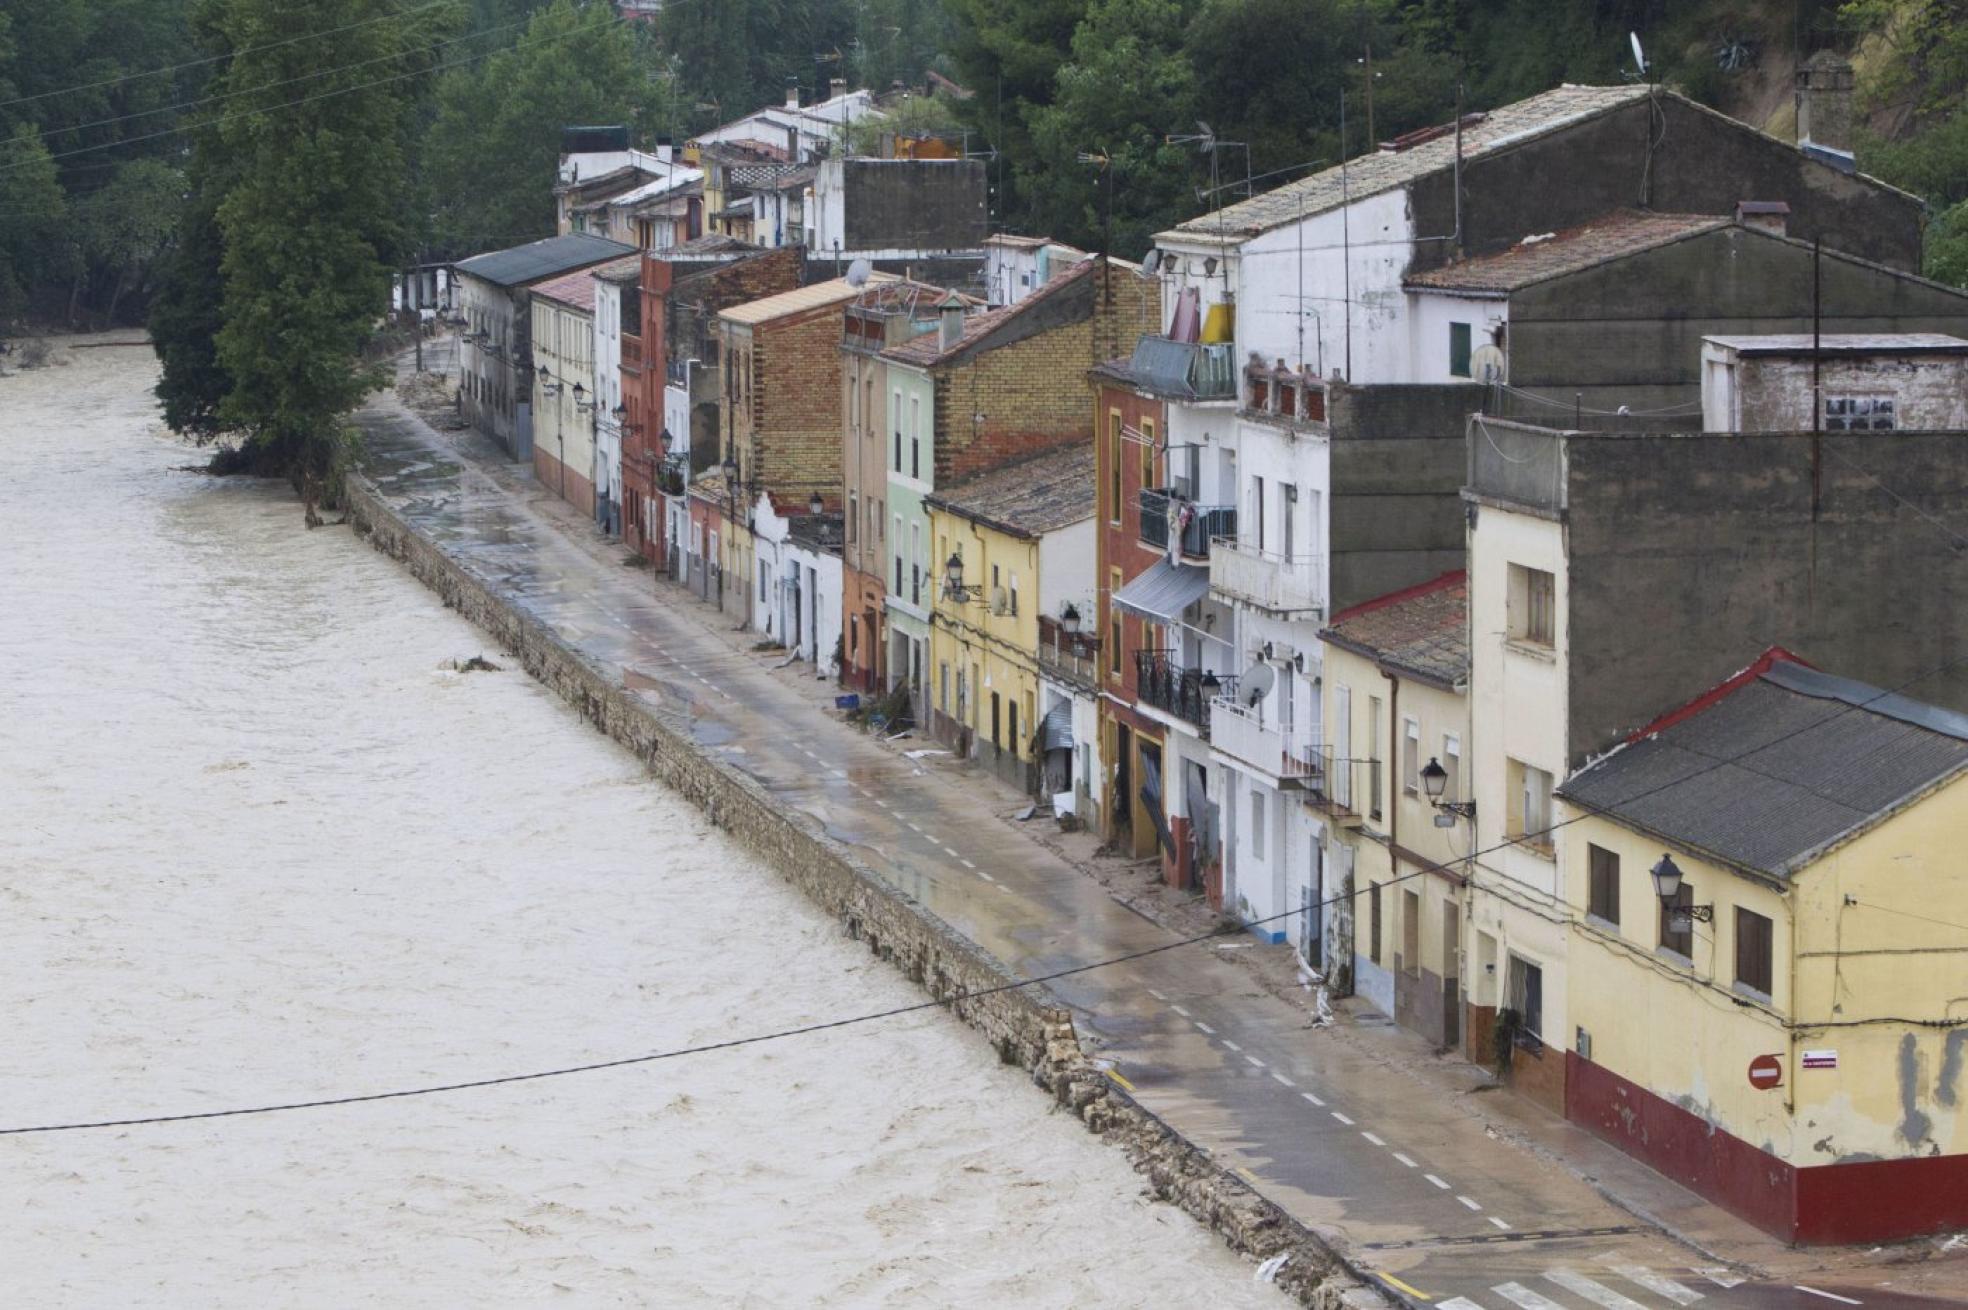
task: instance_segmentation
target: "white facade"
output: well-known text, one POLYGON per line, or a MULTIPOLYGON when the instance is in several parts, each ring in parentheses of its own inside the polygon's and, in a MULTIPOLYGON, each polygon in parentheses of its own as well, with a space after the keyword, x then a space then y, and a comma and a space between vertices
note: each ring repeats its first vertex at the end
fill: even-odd
POLYGON ((620 363, 621 355, 620 339, 622 306, 621 283, 597 276, 594 322, 594 376, 589 385, 597 404, 594 413, 595 454, 594 461, 595 514, 598 522, 611 534, 619 534, 621 522, 622 474, 621 429, 613 411, 622 404, 620 363))
MULTIPOLYGON (((594 380, 595 327, 593 314, 537 293, 532 298, 532 354, 537 366, 533 381, 533 445, 536 455, 547 455, 559 465, 552 490, 571 502, 578 502, 577 485, 566 477, 568 473, 592 482, 595 467, 594 380)), ((592 501, 577 506, 592 513, 592 501)))
POLYGON ((801 540, 793 518, 776 510, 769 495, 761 493, 752 511, 754 577, 750 578, 752 629, 785 646, 792 655, 814 667, 816 677, 830 678, 838 671, 837 644, 841 630, 842 562, 837 546, 830 550, 809 540, 801 540))
POLYGON ((986 296, 988 305, 995 308, 1016 304, 1069 268, 1092 256, 1073 247, 1041 238, 1020 237, 1001 234, 988 237, 984 243, 986 296))
POLYGON ((721 142, 759 141, 776 145, 788 142, 790 131, 797 131, 802 161, 828 148, 838 154, 843 126, 877 112, 870 90, 843 91, 817 103, 799 107, 796 92, 789 93, 789 104, 767 107, 694 136, 699 145, 721 142))

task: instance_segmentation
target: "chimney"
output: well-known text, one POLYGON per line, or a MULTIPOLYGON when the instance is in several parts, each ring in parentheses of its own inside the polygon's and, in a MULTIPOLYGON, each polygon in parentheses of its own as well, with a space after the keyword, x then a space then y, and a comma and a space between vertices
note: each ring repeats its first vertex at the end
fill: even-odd
POLYGON ((1852 110, 1854 71, 1850 61, 1829 50, 1820 50, 1801 66, 1796 75, 1796 103, 1797 137, 1800 146, 1816 146, 1850 156, 1852 149, 1852 110))
POLYGON ((796 79, 788 79, 786 86, 785 108, 789 110, 796 110, 800 108, 798 83, 796 79))
POLYGON ((847 94, 848 86, 846 79, 837 77, 829 80, 829 99, 837 99, 847 94))
POLYGON ((668 137, 659 137, 656 142, 655 154, 658 160, 667 166, 674 163, 674 149, 672 140, 668 137))
POLYGON ((953 292, 940 305, 940 322, 939 345, 944 351, 953 348, 961 338, 964 329, 965 309, 963 301, 953 292))
POLYGON ((1782 201, 1761 201, 1746 200, 1737 202, 1736 219, 1738 225, 1781 237, 1787 235, 1787 221, 1790 211, 1788 204, 1782 201))

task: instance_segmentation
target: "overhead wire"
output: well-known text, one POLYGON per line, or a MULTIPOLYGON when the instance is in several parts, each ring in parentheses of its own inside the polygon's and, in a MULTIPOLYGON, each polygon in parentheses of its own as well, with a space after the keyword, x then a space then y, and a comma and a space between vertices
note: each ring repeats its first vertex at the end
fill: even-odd
MULTIPOLYGON (((172 1124, 380 1102, 515 1084, 672 1060, 831 1031, 981 999, 1154 956, 1222 937, 1242 935, 1247 929, 1300 916, 1355 898, 1358 892, 1349 892, 1276 914, 1216 928, 1149 947, 1021 979, 877 1011, 702 1044, 601 1061, 417 1087, 159 1115, 130 1115, 111 1119, 77 1120, 0 1128, 0 1137, 172 1124)), ((1580 812, 1534 832, 1517 834, 1454 859, 1451 863, 1468 865, 1473 873, 1477 858, 1548 834, 1601 812, 1581 807, 1580 812)), ((1968 662, 1968 654, 1929 669, 1866 701, 1846 704, 1838 713, 1848 713, 1968 662)), ((1721 760, 1705 769, 1645 789, 1618 802, 1624 805, 1687 782, 1734 760, 1721 760)), ((1392 885, 1446 870, 1448 865, 1433 863, 1377 885, 1392 885)), ((1829 719, 1806 725, 1756 746, 1757 752, 1797 734, 1820 726, 1829 719)))

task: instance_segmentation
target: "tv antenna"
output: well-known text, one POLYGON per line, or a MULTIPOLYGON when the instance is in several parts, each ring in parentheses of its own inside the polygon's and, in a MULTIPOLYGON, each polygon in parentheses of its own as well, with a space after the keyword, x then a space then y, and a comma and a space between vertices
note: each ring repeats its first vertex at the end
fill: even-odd
POLYGON ((1649 69, 1642 45, 1637 33, 1630 31, 1629 38, 1636 66, 1635 71, 1631 76, 1633 80, 1646 81, 1649 69))

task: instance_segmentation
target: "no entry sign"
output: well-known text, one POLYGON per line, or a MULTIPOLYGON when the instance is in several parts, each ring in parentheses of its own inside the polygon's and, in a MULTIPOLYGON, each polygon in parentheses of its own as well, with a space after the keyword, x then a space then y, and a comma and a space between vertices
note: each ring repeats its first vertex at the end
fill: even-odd
POLYGON ((1748 1080, 1753 1087, 1760 1090, 1767 1090, 1780 1086, 1782 1079, 1782 1064, 1776 1055, 1765 1054, 1755 1057, 1748 1066, 1748 1080))

